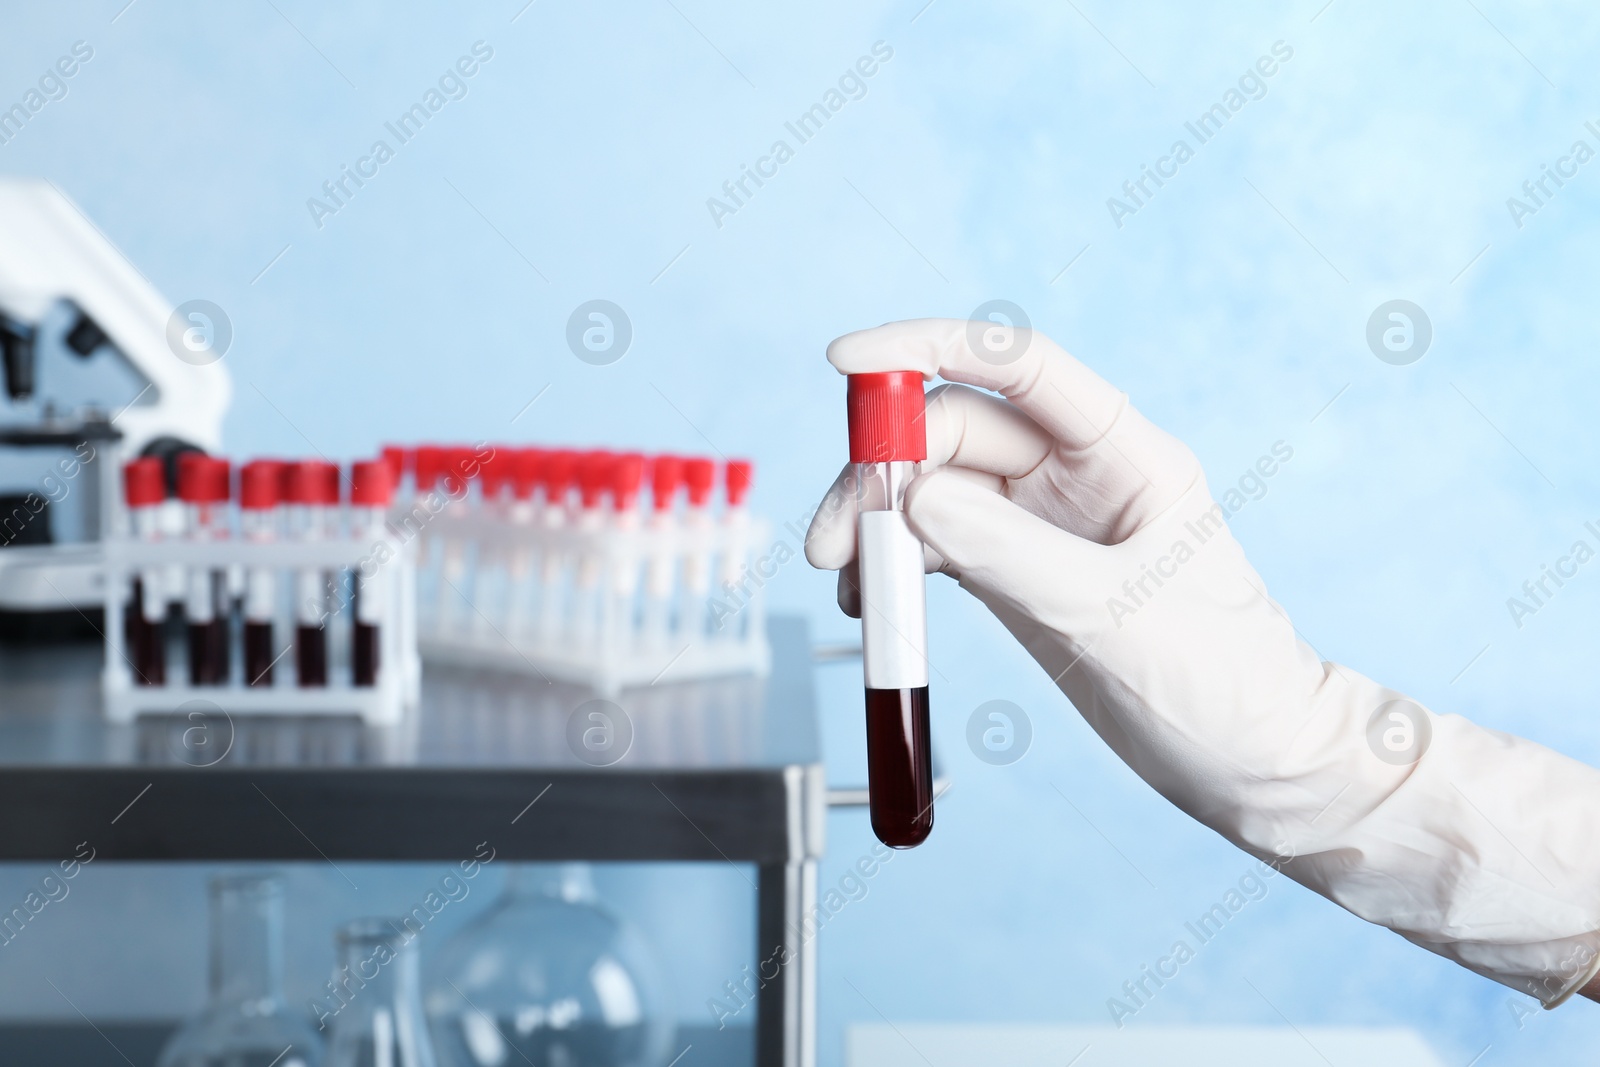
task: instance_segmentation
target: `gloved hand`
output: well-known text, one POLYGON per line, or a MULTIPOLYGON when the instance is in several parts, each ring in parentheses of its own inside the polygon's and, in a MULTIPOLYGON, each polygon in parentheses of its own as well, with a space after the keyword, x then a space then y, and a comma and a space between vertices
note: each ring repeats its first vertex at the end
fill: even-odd
MULTIPOLYGON (((1298 633, 1236 544, 1190 450, 1129 407, 1126 398, 1041 334, 951 320, 916 320, 845 335, 829 345, 828 360, 842 373, 914 370, 998 392, 1004 399, 955 384, 931 391, 927 411, 928 460, 907 492, 908 522, 928 548, 929 567, 951 575, 1000 619, 1122 761, 1178 808, 1350 912, 1554 1007, 1600 969, 1600 771, 1528 741, 1429 711, 1347 668, 1321 659, 1298 633), (1007 363, 968 340, 978 329, 1000 332, 998 349, 1021 355, 1007 363)), ((805 552, 815 567, 840 570, 840 606, 859 615, 853 568, 856 519, 847 466, 812 522, 805 552)))

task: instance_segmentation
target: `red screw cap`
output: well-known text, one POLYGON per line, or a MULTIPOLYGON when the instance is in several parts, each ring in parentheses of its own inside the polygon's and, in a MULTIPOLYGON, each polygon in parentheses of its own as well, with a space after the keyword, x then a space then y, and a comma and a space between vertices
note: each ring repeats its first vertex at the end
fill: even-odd
POLYGON ((142 507, 160 503, 166 499, 165 469, 161 460, 156 457, 145 457, 127 463, 124 468, 124 495, 128 507, 142 507))
POLYGON ((577 463, 577 480, 581 505, 585 509, 598 507, 609 485, 612 466, 616 457, 604 450, 595 450, 580 454, 577 463))
POLYGON ((659 512, 669 510, 684 481, 684 464, 681 458, 671 455, 655 456, 651 464, 651 480, 654 509, 659 512))
POLYGON ((474 449, 469 447, 456 446, 442 449, 443 461, 439 474, 443 481, 442 491, 454 498, 465 494, 470 477, 479 471, 482 462, 474 449))
POLYGON ((322 503, 324 474, 322 461, 302 460, 285 464, 283 471, 282 498, 285 502, 298 505, 313 505, 322 503))
POLYGON ((550 505, 564 505, 575 479, 578 457, 577 453, 567 450, 556 450, 547 454, 541 481, 545 490, 545 502, 550 505))
POLYGON ((738 507, 743 505, 750 489, 753 477, 753 464, 747 460, 728 460, 725 472, 725 481, 728 505, 738 507))
POLYGON ((352 478, 351 501, 354 506, 380 508, 387 507, 392 501, 394 482, 392 465, 386 460, 371 461, 359 461, 352 464, 352 478))
POLYGON ((259 459, 243 465, 240 470, 240 501, 242 508, 250 510, 270 510, 278 505, 282 496, 283 464, 275 460, 259 459))
POLYGON ((317 494, 317 503, 326 506, 338 506, 341 497, 340 468, 334 462, 316 461, 318 471, 317 494))
POLYGON ((429 492, 434 489, 445 466, 445 450, 435 445, 421 445, 415 451, 413 461, 414 481, 418 492, 429 492))
POLYGON ((610 486, 614 508, 619 511, 632 509, 636 507, 642 486, 645 462, 644 456, 640 453, 623 453, 613 458, 610 471, 610 486))
POLYGON ((406 470, 412 466, 414 454, 401 446, 386 445, 381 448, 381 457, 390 466, 393 483, 398 485, 406 470))
POLYGON ((547 454, 544 450, 533 448, 524 448, 516 451, 510 458, 512 488, 515 499, 524 501, 532 499, 535 487, 541 483, 543 476, 547 454))
POLYGON ((224 503, 230 499, 230 482, 231 468, 227 460, 209 456, 198 452, 182 453, 178 459, 179 475, 179 498, 187 503, 198 504, 224 503))
POLYGON ((472 463, 476 463, 476 474, 480 480, 482 494, 485 499, 497 499, 500 495, 503 487, 513 479, 516 450, 508 446, 498 445, 488 449, 488 455, 483 458, 474 457, 465 469, 472 470, 472 463))
POLYGON ((684 473, 691 507, 702 508, 709 504, 715 477, 715 463, 708 458, 694 457, 684 461, 684 473))
POLYGON ((922 375, 915 370, 847 375, 848 422, 851 462, 862 463, 901 461, 921 461, 926 459, 925 400, 922 375))

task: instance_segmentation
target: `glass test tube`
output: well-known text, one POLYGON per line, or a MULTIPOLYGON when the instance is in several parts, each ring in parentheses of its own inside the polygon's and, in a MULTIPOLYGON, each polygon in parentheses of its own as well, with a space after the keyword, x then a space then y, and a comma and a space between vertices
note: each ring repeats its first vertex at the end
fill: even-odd
MULTIPOLYGON (((544 503, 540 516, 542 525, 549 530, 558 530, 569 524, 568 503, 576 473, 577 454, 568 450, 556 450, 547 454, 543 471, 544 503)), ((538 628, 542 640, 552 641, 559 631, 563 613, 565 591, 563 577, 568 561, 552 544, 540 560, 539 623, 538 628)))
POLYGON ((734 459, 727 462, 724 473, 726 496, 726 508, 722 520, 725 537, 720 569, 720 586, 725 596, 725 602, 733 607, 734 615, 718 617, 713 623, 713 639, 725 641, 735 641, 745 632, 749 618, 747 610, 755 594, 754 582, 762 580, 749 574, 749 514, 746 501, 753 477, 753 466, 750 461, 734 459))
MULTIPOLYGON (((327 583, 324 571, 316 567, 302 567, 295 572, 294 582, 295 652, 297 682, 300 687, 325 687, 328 680, 328 653, 325 626, 327 603, 327 583)), ((283 493, 286 504, 289 536, 300 541, 321 541, 327 530, 327 521, 323 515, 325 488, 321 461, 296 461, 284 467, 283 493)))
POLYGON ((871 824, 877 837, 890 847, 905 848, 920 844, 931 832, 933 820, 926 612, 923 546, 906 523, 903 495, 926 454, 923 383, 919 371, 848 375, 848 415, 851 457, 858 486, 858 545, 871 824))
MULTIPOLYGON (((166 680, 164 627, 167 605, 163 568, 152 567, 141 570, 133 579, 133 595, 128 617, 129 658, 132 662, 135 683, 143 685, 164 685, 166 680)), ((133 537, 147 542, 161 538, 161 506, 166 499, 166 478, 164 465, 159 458, 145 457, 126 464, 124 471, 124 495, 129 511, 133 537)))
MULTIPOLYGON (((355 604, 351 657, 353 685, 360 687, 375 686, 380 665, 380 630, 385 608, 381 585, 359 569, 352 576, 355 604)), ((351 526, 353 536, 365 542, 375 542, 385 537, 385 517, 393 495, 393 479, 389 465, 383 461, 356 462, 352 467, 351 526)), ((377 567, 377 552, 367 553, 368 567, 377 567)))
MULTIPOLYGON (((508 578, 505 594, 505 620, 510 636, 521 637, 532 629, 532 588, 536 553, 525 536, 519 536, 507 562, 508 578)), ((533 527, 540 518, 535 492, 542 479, 546 453, 541 449, 526 448, 516 450, 510 459, 512 497, 507 510, 509 521, 520 527, 533 527)))
POLYGON ((708 458, 692 457, 684 461, 684 475, 688 493, 688 504, 681 522, 685 540, 683 560, 683 596, 677 611, 676 639, 678 643, 699 639, 706 631, 712 572, 711 534, 713 523, 710 507, 715 478, 715 463, 708 458))
MULTIPOLYGON (((468 626, 483 640, 496 633, 494 621, 499 613, 495 602, 505 596, 510 554, 503 551, 503 546, 486 537, 478 540, 472 575, 470 602, 472 606, 468 626)), ((509 517, 510 509, 507 492, 513 481, 515 450, 507 445, 495 445, 477 467, 479 490, 478 515, 491 522, 509 517)))
POLYGON ((610 486, 613 508, 612 529, 629 536, 619 539, 617 550, 611 561, 612 572, 608 580, 611 602, 609 614, 610 632, 603 638, 614 645, 609 651, 622 657, 634 644, 637 622, 635 604, 638 593, 642 561, 632 536, 640 529, 639 499, 643 482, 645 459, 641 453, 623 453, 614 458, 610 472, 610 486))
POLYGON ((666 645, 672 622, 672 603, 677 571, 676 517, 674 511, 675 500, 683 484, 683 462, 678 456, 658 455, 651 462, 652 511, 649 522, 651 545, 646 565, 643 644, 658 650, 666 645))
MULTIPOLYGON (((271 687, 275 660, 273 624, 278 602, 276 570, 271 567, 257 566, 246 570, 242 609, 245 683, 249 686, 271 687)), ((281 536, 281 511, 283 464, 272 460, 254 460, 240 469, 241 536, 251 543, 272 543, 281 536)))
MULTIPOLYGON (((579 553, 567 632, 570 642, 581 649, 597 639, 600 598, 603 594, 602 558, 597 551, 587 550, 579 553)), ((579 508, 576 520, 576 528, 592 539, 606 526, 604 503, 608 491, 613 455, 603 449, 582 453, 577 462, 577 481, 579 493, 579 508)))
MULTIPOLYGON (((187 567, 185 609, 190 682, 194 686, 223 685, 228 679, 229 667, 228 617, 223 605, 225 591, 224 570, 209 566, 187 567)), ((187 537, 196 544, 221 540, 229 536, 227 508, 230 498, 230 466, 227 460, 192 452, 179 456, 179 495, 187 510, 187 537)))

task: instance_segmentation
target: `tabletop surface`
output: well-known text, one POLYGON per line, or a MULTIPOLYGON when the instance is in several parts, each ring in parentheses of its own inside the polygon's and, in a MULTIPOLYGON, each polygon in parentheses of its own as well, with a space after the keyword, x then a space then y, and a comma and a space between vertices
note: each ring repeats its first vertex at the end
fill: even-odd
POLYGON ((614 700, 602 700, 583 688, 525 675, 425 664, 420 706, 395 727, 366 726, 353 717, 229 715, 224 692, 213 706, 188 705, 129 724, 108 723, 100 714, 100 645, 0 645, 0 767, 134 767, 138 766, 253 767, 523 768, 692 770, 757 770, 818 763, 820 749, 811 682, 810 650, 805 622, 797 617, 777 616, 767 622, 774 663, 768 678, 733 677, 659 685, 626 691, 614 700))
POLYGON ((99 713, 100 646, 0 646, 0 860, 60 859, 87 847, 112 860, 213 861, 432 860, 470 856, 486 842, 508 860, 698 860, 784 864, 821 853, 825 786, 812 684, 811 649, 803 619, 769 618, 774 667, 767 678, 731 678, 645 687, 599 705, 591 692, 523 676, 425 666, 420 707, 396 727, 370 727, 352 718, 250 717, 194 708, 113 725, 99 713), (607 752, 585 747, 583 733, 599 725, 633 737, 607 752))

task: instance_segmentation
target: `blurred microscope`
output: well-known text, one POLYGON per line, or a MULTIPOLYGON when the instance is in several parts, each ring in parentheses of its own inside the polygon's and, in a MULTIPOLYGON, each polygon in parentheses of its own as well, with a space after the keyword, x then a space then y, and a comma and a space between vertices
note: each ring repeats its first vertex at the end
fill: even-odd
POLYGON ((216 451, 231 392, 230 377, 206 342, 216 325, 201 311, 176 310, 69 198, 46 180, 0 177, 0 349, 5 389, 0 401, 0 636, 52 639, 99 627, 103 598, 99 543, 121 459, 154 454, 173 464, 181 451, 216 451))

